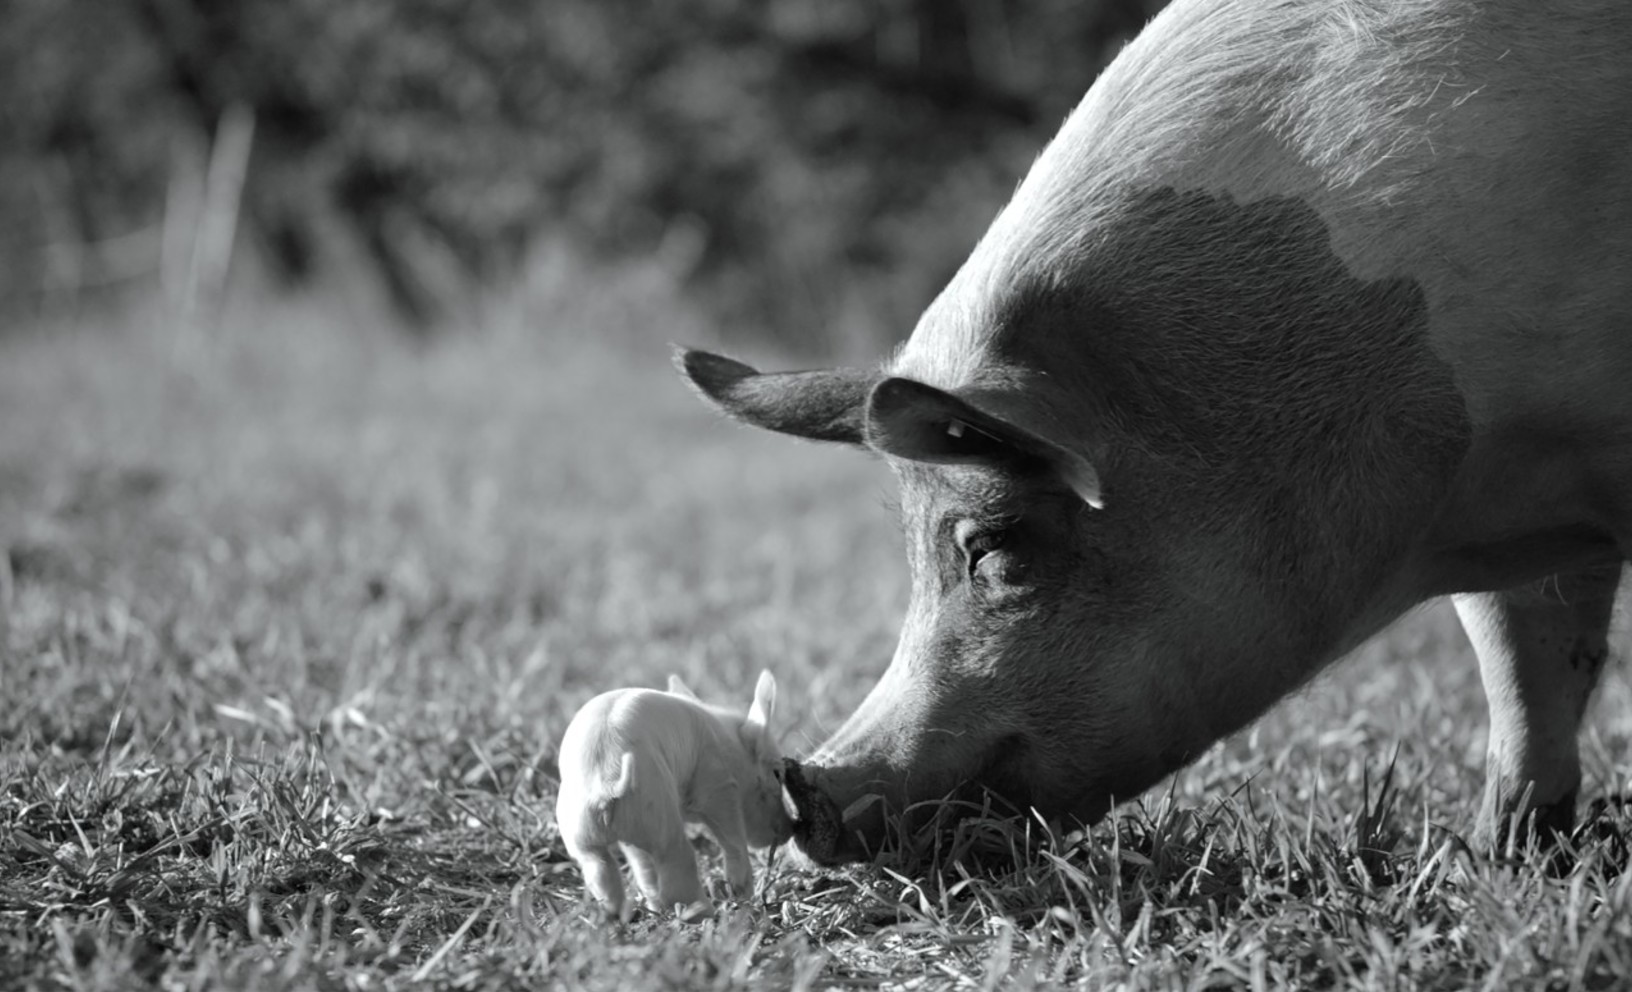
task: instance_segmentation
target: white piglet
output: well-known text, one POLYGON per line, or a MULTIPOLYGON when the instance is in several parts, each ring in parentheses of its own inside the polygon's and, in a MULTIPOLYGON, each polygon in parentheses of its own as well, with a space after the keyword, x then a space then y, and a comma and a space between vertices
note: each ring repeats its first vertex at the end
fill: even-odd
POLYGON ((647 905, 654 910, 709 906, 685 824, 700 823, 710 831, 723 851, 728 881, 736 894, 751 892, 753 876, 747 849, 773 847, 787 840, 793 828, 782 799, 780 754, 768 728, 775 701, 775 678, 766 670, 759 677, 748 714, 701 702, 677 677, 670 676, 668 691, 638 688, 619 689, 596 696, 579 710, 565 732, 559 754, 560 788, 555 812, 565 847, 583 871, 587 890, 611 913, 625 916, 624 886, 614 849, 621 847, 647 905))

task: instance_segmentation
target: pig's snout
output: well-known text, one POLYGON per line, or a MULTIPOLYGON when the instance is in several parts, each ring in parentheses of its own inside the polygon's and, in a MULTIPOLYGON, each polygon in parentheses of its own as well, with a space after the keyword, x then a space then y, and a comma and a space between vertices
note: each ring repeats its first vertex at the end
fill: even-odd
POLYGON ((832 795, 829 769, 813 766, 809 768, 790 757, 784 759, 784 788, 792 809, 793 837, 805 855, 818 864, 835 865, 863 859, 869 853, 860 838, 880 836, 883 828, 883 803, 876 798, 870 803, 862 799, 842 809, 832 795))

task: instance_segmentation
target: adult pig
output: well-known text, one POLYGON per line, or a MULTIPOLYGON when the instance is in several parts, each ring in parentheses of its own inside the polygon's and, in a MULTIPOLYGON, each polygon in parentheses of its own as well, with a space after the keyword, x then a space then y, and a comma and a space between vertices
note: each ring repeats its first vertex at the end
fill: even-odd
POLYGON ((1576 731, 1606 655, 1606 623, 1632 532, 1632 12, 1625 0, 1400 0, 1180 0, 1157 17, 1098 80, 904 346, 881 367, 768 374, 705 352, 682 353, 684 373, 724 412, 751 425, 881 452, 899 477, 913 594, 896 654, 875 690, 802 769, 812 792, 851 817, 806 846, 819 862, 853 858, 882 837, 886 810, 980 786, 1043 813, 1092 820, 1191 760, 1418 602, 1449 593, 1477 651, 1490 708, 1488 779, 1475 837, 1488 845, 1525 800, 1542 825, 1569 825, 1580 778, 1576 731))

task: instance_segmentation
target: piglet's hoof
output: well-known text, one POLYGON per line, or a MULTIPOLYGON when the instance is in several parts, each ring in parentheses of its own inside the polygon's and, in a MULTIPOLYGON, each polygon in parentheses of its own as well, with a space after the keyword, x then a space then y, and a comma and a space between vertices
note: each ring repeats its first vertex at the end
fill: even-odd
POLYGON ((696 923, 710 918, 714 915, 715 907, 711 900, 705 898, 689 904, 683 904, 677 903, 674 908, 676 916, 682 923, 696 923))

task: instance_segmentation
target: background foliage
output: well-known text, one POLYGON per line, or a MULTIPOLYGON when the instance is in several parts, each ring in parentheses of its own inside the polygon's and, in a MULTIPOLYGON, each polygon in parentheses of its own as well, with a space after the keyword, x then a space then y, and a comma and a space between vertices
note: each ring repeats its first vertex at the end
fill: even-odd
POLYGON ((899 338, 965 253, 1033 156, 1112 54, 1160 4, 1155 0, 593 0, 55 0, 12 0, 0 19, 0 211, 0 294, 10 309, 33 306, 51 279, 52 246, 107 242, 159 225, 175 175, 202 150, 229 107, 247 106, 256 122, 239 239, 278 286, 297 286, 351 258, 366 263, 407 327, 435 328, 464 291, 508 276, 540 239, 566 239, 604 254, 655 254, 735 323, 792 343, 837 345, 858 337, 899 338))

